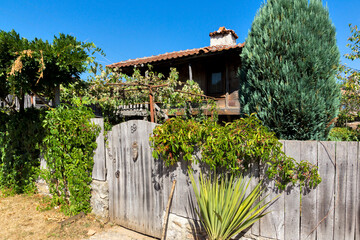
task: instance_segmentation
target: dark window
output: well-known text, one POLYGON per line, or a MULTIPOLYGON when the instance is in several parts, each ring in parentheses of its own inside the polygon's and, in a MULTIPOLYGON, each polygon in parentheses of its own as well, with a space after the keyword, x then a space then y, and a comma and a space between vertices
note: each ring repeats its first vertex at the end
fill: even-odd
POLYGON ((217 71, 215 72, 211 72, 208 87, 208 93, 211 94, 220 94, 224 92, 224 75, 221 71, 217 71))

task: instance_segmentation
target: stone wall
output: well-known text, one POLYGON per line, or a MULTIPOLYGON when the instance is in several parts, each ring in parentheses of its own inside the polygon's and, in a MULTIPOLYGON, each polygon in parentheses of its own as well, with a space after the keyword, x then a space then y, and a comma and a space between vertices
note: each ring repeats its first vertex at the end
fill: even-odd
POLYGON ((93 180, 91 186, 92 190, 91 191, 91 201, 92 213, 100 217, 107 219, 109 218, 109 189, 108 182, 106 181, 93 180))
MULTIPOLYGON (((178 240, 180 239, 185 240, 206 240, 206 232, 201 226, 200 222, 192 219, 182 217, 172 213, 170 213, 168 218, 168 222, 166 234, 166 240, 178 240)), ((232 239, 249 240, 274 240, 271 238, 266 238, 259 236, 253 235, 248 231, 238 235, 238 236, 232 239)))

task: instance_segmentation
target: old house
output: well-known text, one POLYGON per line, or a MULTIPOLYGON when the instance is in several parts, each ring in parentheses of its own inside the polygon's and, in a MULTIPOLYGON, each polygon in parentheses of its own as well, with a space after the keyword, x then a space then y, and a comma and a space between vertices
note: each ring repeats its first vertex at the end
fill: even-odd
POLYGON ((168 73, 170 67, 174 67, 178 70, 180 80, 185 81, 189 79, 196 81, 207 96, 211 96, 217 99, 218 112, 220 116, 229 118, 239 116, 240 112, 240 105, 238 99, 238 89, 239 85, 237 75, 238 68, 240 65, 240 54, 244 44, 237 44, 236 40, 238 37, 234 31, 221 26, 217 31, 210 33, 210 46, 173 52, 161 54, 155 56, 145 57, 123 61, 109 65, 110 68, 117 68, 128 75, 132 74, 134 67, 145 69, 149 63, 154 67, 155 72, 168 73))

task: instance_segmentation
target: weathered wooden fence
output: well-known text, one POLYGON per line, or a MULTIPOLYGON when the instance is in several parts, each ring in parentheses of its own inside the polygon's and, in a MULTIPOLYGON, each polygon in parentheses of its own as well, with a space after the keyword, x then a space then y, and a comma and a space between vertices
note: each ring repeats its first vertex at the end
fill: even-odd
MULTIPOLYGON (((310 190, 304 189, 301 194, 298 186, 284 191, 277 201, 269 208, 272 212, 266 216, 253 226, 251 230, 253 234, 269 238, 284 239, 347 239, 360 239, 360 173, 359 142, 328 142, 306 141, 282 141, 285 153, 298 161, 305 160, 318 165, 320 174, 322 181, 317 188, 310 190)), ((267 186, 270 194, 269 199, 274 197, 278 194, 273 183, 269 182, 267 186)))
MULTIPOLYGON (((360 165, 359 142, 328 142, 306 141, 282 141, 285 153, 298 161, 305 160, 318 165, 323 182, 315 189, 309 190, 304 188, 301 194, 299 187, 287 188, 269 209, 270 213, 258 222, 249 230, 252 234, 264 237, 278 239, 316 239, 320 240, 341 239, 360 240, 360 165)), ((172 180, 176 179, 177 183, 170 212, 182 217, 195 219, 194 207, 196 203, 187 173, 187 164, 183 161, 172 167, 165 167, 161 159, 152 158, 148 138, 156 124, 135 120, 116 125, 108 134, 108 142, 106 146, 102 137, 98 137, 98 149, 96 153, 93 175, 94 179, 109 181, 110 216, 111 220, 127 227, 159 238, 161 234, 162 219, 171 188, 172 180)), ((271 199, 279 194, 272 181, 265 184, 267 197, 271 199)), ((261 166, 252 168, 249 175, 254 175, 251 185, 255 185, 264 170, 261 166)), ((102 120, 95 120, 101 125, 102 120)))
MULTIPOLYGON (((25 95, 24 108, 28 108, 32 107, 39 108, 46 106, 39 98, 35 96, 25 95)), ((18 109, 20 108, 20 104, 18 99, 15 97, 11 95, 8 95, 6 98, 6 102, 5 102, 0 99, 0 107, 5 107, 9 105, 6 103, 11 103, 12 105, 10 106, 16 108, 14 109, 18 109)), ((48 101, 49 106, 50 105, 52 105, 52 100, 48 101)))

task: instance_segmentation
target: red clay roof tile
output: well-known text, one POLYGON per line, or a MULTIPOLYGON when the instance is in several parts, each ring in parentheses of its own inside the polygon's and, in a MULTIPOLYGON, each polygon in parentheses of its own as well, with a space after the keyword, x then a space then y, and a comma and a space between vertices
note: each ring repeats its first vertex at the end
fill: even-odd
MULTIPOLYGON (((116 67, 118 68, 138 65, 151 63, 166 60, 185 57, 188 56, 198 55, 204 53, 209 53, 218 52, 226 50, 241 48, 244 46, 244 43, 240 44, 232 45, 223 45, 211 46, 200 48, 191 49, 173 52, 158 55, 154 56, 146 57, 141 58, 131 59, 108 65, 106 66, 110 68, 114 68, 116 67)), ((228 31, 232 31, 233 30, 229 30, 225 29, 228 31)))

